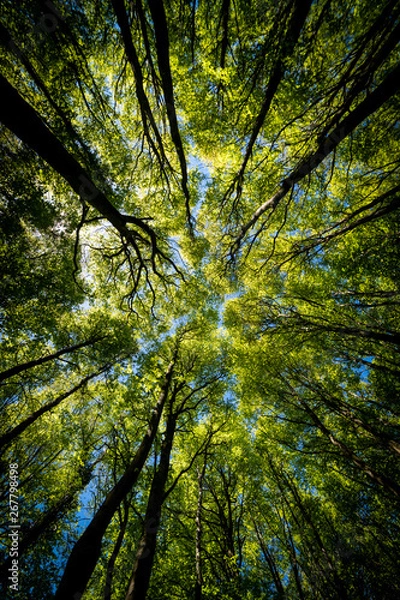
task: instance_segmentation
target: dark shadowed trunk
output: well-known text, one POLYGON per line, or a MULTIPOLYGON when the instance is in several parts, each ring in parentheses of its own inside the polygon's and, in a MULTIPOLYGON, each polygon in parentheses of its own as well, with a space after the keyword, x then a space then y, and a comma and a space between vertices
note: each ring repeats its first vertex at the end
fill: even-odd
POLYGON ((60 395, 52 401, 46 404, 34 412, 18 425, 0 437, 0 449, 12 442, 16 438, 32 424, 44 414, 56 407, 64 400, 72 395, 80 389, 81 389, 92 379, 98 376, 108 368, 107 366, 94 373, 84 378, 75 386, 68 391, 60 395))
POLYGON ((103 600, 111 600, 112 594, 112 586, 115 567, 116 560, 120 551, 127 527, 129 513, 129 509, 128 505, 124 502, 124 511, 123 518, 120 517, 120 522, 118 534, 117 539, 110 557, 107 564, 106 573, 106 581, 104 589, 103 600))
POLYGON ((165 490, 170 464, 170 457, 176 426, 177 414, 172 412, 172 405, 167 418, 167 423, 161 450, 160 461, 153 478, 148 501, 144 523, 144 531, 140 540, 133 568, 133 571, 126 596, 126 600, 144 600, 147 594, 155 555, 158 529, 160 522, 162 505, 165 499, 165 490))
MULTIPOLYGON (((29 548, 35 545, 41 537, 45 535, 51 527, 59 521, 61 517, 67 513, 71 508, 71 506, 89 482, 92 476, 94 466, 93 464, 81 470, 81 482, 79 486, 71 489, 65 494, 47 511, 43 513, 40 517, 30 528, 25 531, 21 527, 18 549, 19 557, 23 556, 29 548)), ((12 564, 12 559, 10 555, 0 567, 0 582, 2 586, 6 587, 10 569, 12 564)))
POLYGON ((151 242, 147 241, 147 245, 151 243, 157 253, 155 233, 145 221, 132 215, 126 216, 121 214, 108 198, 93 181, 90 175, 52 132, 34 109, 0 73, 0 93, 2 100, 0 107, 0 121, 22 141, 33 150, 66 180, 83 201, 91 205, 105 218, 111 223, 124 239, 129 241, 135 249, 137 236, 136 232, 127 226, 128 222, 133 224, 141 230, 140 239, 143 240, 143 232, 151 237, 151 242))
POLYGON ((54 360, 66 354, 68 354, 85 347, 92 345, 103 338, 99 337, 97 338, 93 338, 81 343, 64 348, 57 351, 34 360, 29 361, 14 366, 0 373, 0 382, 20 373, 54 360))
POLYGON ((343 442, 336 437, 322 422, 314 411, 304 400, 299 397, 300 402, 304 408, 307 414, 309 414, 317 428, 323 433, 330 442, 340 450, 341 454, 347 458, 360 470, 364 473, 376 484, 380 485, 388 492, 393 494, 398 498, 400 498, 400 486, 390 478, 376 471, 371 467, 343 442))
POLYGON ((107 496, 103 503, 82 535, 75 544, 69 558, 62 578, 55 596, 55 600, 65 600, 78 599, 85 589, 100 556, 102 540, 106 530, 120 504, 135 484, 140 474, 150 452, 158 427, 161 416, 168 394, 176 357, 176 353, 167 370, 158 401, 151 415, 149 427, 132 461, 121 478, 107 496))
POLYGON ((285 594, 279 572, 272 554, 268 548, 268 544, 264 540, 261 529, 254 519, 252 517, 252 520, 257 538, 262 554, 267 564, 272 576, 277 593, 277 597, 281 599, 285 598, 285 594))
POLYGON ((203 576, 202 553, 202 532, 203 528, 202 519, 203 492, 204 486, 204 478, 207 464, 205 457, 202 469, 198 471, 198 492, 196 514, 196 530, 195 549, 196 571, 195 600, 202 600, 203 596, 203 576))
POLYGON ((310 175, 337 147, 347 137, 364 121, 379 109, 386 102, 396 94, 400 88, 400 65, 397 65, 390 71, 379 85, 368 95, 345 117, 320 141, 317 149, 308 156, 295 168, 291 174, 282 181, 276 193, 258 208, 253 214, 248 222, 244 224, 231 249, 232 256, 240 248, 242 241, 246 234, 268 210, 273 211, 287 194, 292 190, 295 185, 310 175))
POLYGON ((148 3, 152 17, 155 35, 157 58, 165 100, 166 109, 170 128, 171 135, 179 160, 182 176, 182 188, 184 193, 187 221, 190 227, 192 224, 192 220, 190 208, 190 196, 188 186, 188 182, 187 165, 179 128, 175 105, 175 100, 171 70, 170 63, 169 37, 167 20, 164 5, 162 0, 149 0, 148 3))

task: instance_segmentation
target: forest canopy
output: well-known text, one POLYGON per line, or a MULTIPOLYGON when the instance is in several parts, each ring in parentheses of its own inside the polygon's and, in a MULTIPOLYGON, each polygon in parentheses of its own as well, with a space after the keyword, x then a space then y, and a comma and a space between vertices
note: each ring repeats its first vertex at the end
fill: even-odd
POLYGON ((90 0, 2 0, 0 11, 0 339, 1 593, 3 598, 74 600, 392 600, 399 598, 400 422, 400 2, 396 0, 90 0))

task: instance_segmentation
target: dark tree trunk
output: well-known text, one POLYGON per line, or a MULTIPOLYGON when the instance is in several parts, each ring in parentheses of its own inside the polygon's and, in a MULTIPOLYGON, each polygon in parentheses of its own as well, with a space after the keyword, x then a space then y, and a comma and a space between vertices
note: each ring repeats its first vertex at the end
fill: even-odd
POLYGON ((238 250, 244 237, 266 211, 275 209, 285 196, 289 193, 293 186, 307 177, 336 149, 340 142, 350 135, 359 125, 375 112, 386 102, 396 94, 400 88, 400 65, 397 65, 388 73, 383 81, 368 95, 345 117, 338 123, 330 133, 320 140, 318 148, 301 162, 288 177, 283 180, 275 194, 258 208, 253 214, 248 222, 243 225, 240 232, 233 245, 231 251, 232 256, 238 250))
POLYGON ((339 576, 334 564, 330 557, 328 552, 316 526, 311 516, 310 512, 306 510, 295 485, 292 481, 291 483, 288 478, 283 476, 286 484, 289 488, 297 506, 304 520, 310 528, 313 533, 313 536, 323 556, 329 572, 331 573, 334 585, 337 593, 337 597, 342 600, 346 600, 348 598, 347 591, 343 582, 339 576))
MULTIPOLYGON (((71 505, 89 482, 91 478, 93 466, 84 469, 80 486, 68 492, 62 497, 25 532, 21 529, 21 537, 18 548, 19 557, 22 557, 31 546, 34 546, 41 537, 46 534, 50 527, 54 524, 70 509, 71 505)), ((12 562, 11 556, 0 566, 0 581, 4 588, 7 584, 7 580, 12 562)))
POLYGON ((132 244, 135 249, 137 235, 143 240, 143 232, 151 238, 146 243, 153 245, 153 250, 157 252, 155 233, 145 221, 136 217, 122 215, 99 188, 94 183, 89 174, 46 125, 35 110, 0 73, 0 93, 2 100, 0 107, 0 121, 22 141, 32 149, 69 183, 73 190, 79 195, 83 202, 87 202, 112 224, 122 237, 132 244), (142 234, 138 234, 133 230, 127 227, 128 222, 133 224, 141 230, 142 234))
POLYGON ((222 21, 222 31, 221 50, 220 65, 221 69, 225 68, 226 55, 228 47, 229 39, 229 33, 228 29, 230 8, 230 0, 223 0, 221 8, 220 18, 222 21))
POLYGON ((126 504, 124 507, 124 515, 121 523, 120 524, 119 530, 116 542, 111 555, 108 561, 106 571, 106 580, 104 589, 103 600, 111 600, 112 592, 112 585, 115 566, 116 560, 120 551, 127 527, 129 513, 129 509, 126 504))
POLYGON ((203 484, 206 468, 206 458, 205 458, 202 469, 198 473, 198 493, 196 513, 196 532, 195 547, 196 573, 195 596, 195 600, 202 600, 203 594, 203 576, 202 553, 202 531, 203 533, 202 518, 203 492, 203 484))
POLYGON ((373 436, 380 446, 399 456, 400 454, 400 443, 395 440, 387 433, 381 430, 373 424, 369 423, 357 415, 352 408, 344 401, 336 397, 327 390, 321 385, 311 381, 307 378, 297 376, 298 381, 316 394, 324 403, 328 407, 352 424, 355 429, 361 428, 373 436))
POLYGON ((187 219, 189 225, 192 225, 192 221, 190 209, 190 199, 189 190, 187 185, 188 181, 187 165, 181 138, 178 123, 175 106, 174 94, 172 77, 170 65, 169 42, 169 36, 166 15, 163 0, 149 0, 148 3, 152 17, 155 35, 157 58, 165 100, 166 109, 172 138, 179 160, 182 176, 182 188, 184 193, 187 219))
POLYGON ((165 490, 170 464, 170 456, 176 427, 177 415, 172 412, 172 405, 167 418, 167 423, 161 450, 160 461, 157 469, 154 475, 150 491, 146 512, 144 524, 144 531, 140 540, 138 549, 133 567, 133 571, 126 595, 126 600, 145 600, 149 586, 156 548, 157 536, 161 515, 162 506, 165 499, 165 490))
POLYGON ((355 466, 369 477, 374 483, 379 485, 384 488, 387 492, 393 494, 398 498, 400 498, 400 485, 398 484, 390 478, 374 470, 350 448, 345 443, 338 439, 331 432, 322 422, 317 415, 305 401, 299 397, 299 400, 305 410, 310 416, 316 426, 327 438, 330 442, 340 450, 341 454, 350 460, 355 466))
POLYGON ((68 600, 80 598, 84 591, 100 556, 102 540, 106 530, 120 504, 136 483, 149 454, 156 434, 161 416, 169 391, 176 355, 169 365, 158 401, 153 411, 148 429, 132 461, 121 478, 110 492, 84 532, 75 544, 69 558, 63 575, 55 596, 55 600, 68 600))
POLYGON ((265 544, 260 528, 257 524, 253 518, 252 519, 253 523, 261 551, 268 566, 272 576, 277 592, 279 598, 283 599, 285 596, 283 585, 280 577, 279 572, 276 566, 273 556, 269 550, 267 544, 265 544))
POLYGON ((285 526, 285 533, 287 540, 288 546, 291 565, 299 598, 301 600, 305 600, 305 596, 303 590, 299 566, 296 555, 296 550, 294 544, 293 538, 290 530, 290 526, 286 519, 285 515, 283 515, 284 522, 285 526))
POLYGON ((244 157, 238 176, 239 181, 243 178, 247 165, 252 153, 255 143, 264 123, 272 102, 284 75, 285 71, 284 62, 287 57, 291 55, 297 43, 311 7, 312 0, 295 0, 293 11, 290 17, 285 38, 282 43, 282 47, 270 76, 268 84, 265 91, 265 95, 261 110, 257 117, 244 157))
POLYGON ((44 414, 56 407, 64 400, 69 397, 82 388, 92 379, 104 372, 105 368, 104 368, 84 378, 75 386, 68 391, 62 394, 52 401, 46 404, 33 413, 18 425, 0 437, 0 449, 9 444, 38 419, 44 414))
POLYGON ((137 98, 139 102, 144 131, 149 144, 155 153, 160 163, 161 168, 163 168, 163 161, 168 165, 168 160, 165 154, 162 138, 159 131, 144 88, 144 81, 139 59, 132 37, 128 16, 126 12, 124 0, 112 0, 112 4, 120 30, 125 49, 125 52, 135 78, 137 98), (158 147, 154 144, 148 126, 149 122, 156 139, 158 147))
POLYGON ((85 347, 92 345, 96 342, 101 340, 103 338, 97 337, 99 338, 94 338, 81 343, 64 348, 40 358, 16 365, 0 373, 0 382, 20 373, 28 370, 36 366, 39 366, 56 359, 63 355, 68 354, 85 347))

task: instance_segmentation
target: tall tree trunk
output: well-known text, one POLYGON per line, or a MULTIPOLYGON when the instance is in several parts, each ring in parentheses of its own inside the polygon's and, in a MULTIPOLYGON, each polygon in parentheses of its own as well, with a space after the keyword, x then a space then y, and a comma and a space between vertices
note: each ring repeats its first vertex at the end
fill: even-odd
POLYGON ((301 162, 288 177, 282 180, 278 190, 254 212, 250 219, 242 226, 239 234, 232 245, 231 250, 232 257, 238 251, 247 232, 252 228, 265 212, 269 210, 273 211, 294 186, 307 177, 336 149, 340 142, 350 135, 359 125, 375 112, 386 102, 396 94, 400 88, 400 65, 396 65, 386 76, 381 83, 354 108, 351 112, 338 123, 331 132, 321 139, 318 148, 301 162))
POLYGON ((132 216, 122 215, 93 181, 90 175, 52 132, 43 121, 35 110, 0 73, 0 93, 2 100, 0 107, 0 121, 22 141, 33 150, 67 181, 80 198, 92 206, 115 227, 125 241, 130 242, 135 250, 137 237, 144 241, 143 232, 150 237, 144 243, 151 246, 155 254, 159 253, 155 233, 145 220, 132 216), (126 223, 132 223, 142 231, 138 234, 128 227, 126 223))
POLYGON ((168 164, 168 160, 165 154, 164 145, 147 97, 144 87, 144 80, 139 58, 133 40, 128 15, 125 8, 125 4, 124 0, 111 0, 121 34, 124 45, 126 56, 131 66, 135 78, 136 88, 136 93, 140 108, 145 135, 151 147, 155 153, 160 163, 161 168, 163 169, 163 162, 168 164), (156 138, 157 145, 154 143, 149 130, 148 124, 149 122, 156 138))
POLYGON ((196 514, 196 530, 195 549, 196 573, 195 596, 195 600, 202 600, 203 594, 203 585, 202 554, 202 514, 203 492, 203 483, 207 464, 205 457, 202 469, 198 473, 198 492, 196 514))
POLYGON ((120 504, 136 483, 149 454, 156 434, 163 409, 168 395, 177 353, 176 351, 173 359, 168 367, 157 404, 153 410, 148 429, 132 461, 121 478, 109 493, 84 532, 75 544, 69 558, 63 575, 55 596, 55 600, 71 600, 71 598, 78 600, 83 593, 87 585, 101 553, 101 543, 106 530, 120 504))
POLYGON ((299 397, 299 400, 305 410, 311 417, 313 421, 318 428, 327 438, 335 446, 340 449, 341 453, 348 458, 359 469, 363 472, 375 483, 383 487, 388 492, 392 493, 398 498, 400 498, 400 485, 398 484, 390 478, 376 471, 366 463, 363 459, 359 458, 357 454, 343 442, 336 437, 322 422, 317 415, 305 401, 299 397))
MULTIPOLYGON (((296 524, 298 531, 302 531, 302 540, 305 544, 307 538, 304 523, 306 523, 312 532, 312 541, 309 546, 309 550, 312 564, 324 578, 330 589, 334 590, 340 600, 347 600, 347 591, 339 576, 320 535, 319 531, 311 517, 310 513, 306 510, 298 492, 295 482, 291 481, 288 476, 284 473, 282 467, 278 470, 270 456, 268 459, 268 463, 284 502, 291 514, 291 521, 296 524), (295 502, 298 514, 303 517, 299 520, 295 510, 289 501, 286 488, 289 490, 295 502), (315 547, 319 548, 323 558, 323 562, 320 561, 319 553, 315 551, 315 547)), ((282 507, 283 517, 287 527, 289 527, 289 522, 286 517, 284 507, 282 507)), ((293 553, 293 557, 296 558, 296 553, 292 542, 291 542, 293 553)), ((313 584, 320 583, 314 581, 313 584)))
POLYGON ((177 414, 172 412, 172 401, 167 419, 166 429, 162 445, 159 465, 154 475, 150 491, 146 512, 144 524, 144 531, 140 540, 133 568, 131 579, 128 588, 125 600, 145 600, 149 586, 156 548, 157 536, 161 515, 162 506, 165 499, 165 490, 170 464, 170 457, 176 426, 177 414))
POLYGON ((129 508, 127 504, 124 504, 124 515, 119 527, 118 536, 111 555, 108 561, 106 571, 106 579, 103 596, 103 600, 111 600, 112 592, 112 585, 115 566, 116 560, 120 551, 127 527, 129 512, 129 508))
POLYGON ((158 65, 160 73, 165 102, 172 140, 174 144, 179 161, 182 175, 182 188, 185 198, 185 203, 187 222, 190 227, 193 226, 190 205, 190 195, 188 187, 188 180, 187 165, 179 128, 175 105, 174 91, 170 64, 169 37, 167 20, 163 0, 149 0, 148 5, 152 16, 155 38, 158 65))
POLYGON ((0 373, 0 382, 5 380, 13 376, 37 366, 41 365, 56 359, 63 355, 68 354, 85 347, 92 345, 96 342, 105 338, 98 337, 96 338, 92 338, 84 342, 61 349, 53 353, 44 356, 40 358, 16 365, 0 373))
POLYGON ((266 88, 264 94, 264 100, 260 111, 255 121, 255 124, 251 133, 249 142, 245 151, 243 161, 237 177, 239 184, 243 178, 244 174, 258 136, 262 128, 275 95, 282 80, 285 73, 285 59, 291 55, 298 41, 310 10, 312 2, 311 0, 295 0, 293 3, 293 9, 288 20, 287 29, 279 51, 266 88))
POLYGON ((296 550, 290 528, 290 527, 283 510, 283 516, 282 516, 284 527, 284 532, 287 542, 289 551, 289 555, 292 569, 298 594, 300 600, 305 600, 305 596, 303 590, 300 573, 299 566, 296 555, 296 550))
POLYGON ((285 599, 285 594, 283 586, 278 569, 277 568, 273 556, 269 550, 267 545, 264 541, 260 528, 256 522, 253 517, 251 517, 255 530, 258 542, 262 553, 271 573, 277 592, 278 598, 285 599))
POLYGON ((38 419, 44 414, 56 407, 64 400, 72 395, 77 391, 85 386, 90 380, 99 375, 109 366, 107 366, 94 373, 85 377, 76 385, 65 393, 60 395, 55 399, 53 401, 49 402, 37 410, 12 429, 0 437, 0 449, 9 444, 38 419))
POLYGON ((328 391, 322 385, 311 381, 307 377, 296 377, 300 383, 307 386, 311 390, 331 409, 352 424, 357 429, 360 427, 370 434, 382 447, 397 455, 400 455, 400 443, 392 439, 391 435, 381 430, 374 425, 369 423, 362 418, 356 415, 354 409, 345 402, 328 391))
MULTIPOLYGON (((56 502, 48 511, 41 515, 39 519, 25 532, 21 529, 21 536, 18 548, 19 557, 21 558, 31 546, 35 545, 38 541, 49 529, 56 522, 70 509, 71 505, 77 497, 84 489, 91 479, 94 465, 93 464, 82 470, 81 482, 79 486, 71 489, 56 502)), ((7 581, 12 563, 12 559, 10 555, 0 567, 0 582, 5 588, 7 581)))
POLYGON ((289 488, 297 506, 301 514, 313 533, 314 538, 323 556, 328 567, 328 571, 332 574, 332 577, 337 594, 337 597, 341 600, 345 600, 348 598, 347 591, 331 559, 323 541, 309 511, 307 511, 301 499, 296 486, 288 477, 282 474, 282 476, 286 484, 289 488))

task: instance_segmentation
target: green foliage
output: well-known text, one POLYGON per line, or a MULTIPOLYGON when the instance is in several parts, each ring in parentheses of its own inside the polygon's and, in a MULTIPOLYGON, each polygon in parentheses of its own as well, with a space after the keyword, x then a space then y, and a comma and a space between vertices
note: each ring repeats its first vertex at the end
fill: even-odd
POLYGON ((400 411, 399 80, 400 2, 331 0, 162 2, 158 0, 77 2, 4 1, 0 13, 1 92, 5 108, 0 107, 0 440, 2 540, 0 574, 4 595, 8 594, 9 543, 8 464, 19 462, 19 590, 12 598, 53 598, 73 546, 128 470, 148 432, 160 394, 168 393, 152 447, 137 478, 112 516, 102 540, 102 550, 82 598, 124 598, 146 524, 150 492, 158 476, 170 418, 176 421, 156 532, 157 544, 147 597, 153 600, 269 600, 391 600, 400 596, 397 551, 400 541, 400 411), (18 120, 11 114, 9 98, 19 102, 18 120))

